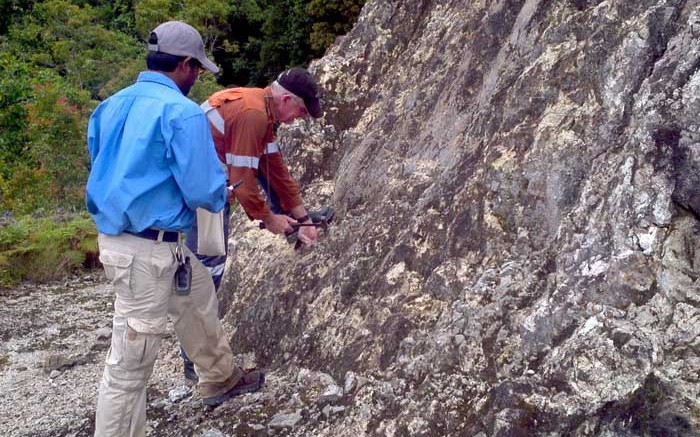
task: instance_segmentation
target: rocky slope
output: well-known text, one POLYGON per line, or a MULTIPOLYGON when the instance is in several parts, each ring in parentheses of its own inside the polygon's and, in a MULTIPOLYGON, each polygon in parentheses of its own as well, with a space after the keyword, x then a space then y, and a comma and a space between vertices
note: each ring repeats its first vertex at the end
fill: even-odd
POLYGON ((368 389, 343 393, 348 404, 371 402, 370 416, 354 408, 344 416, 333 435, 571 435, 575 436, 698 435, 700 364, 698 258, 700 63, 700 3, 696 1, 449 1, 368 1, 356 27, 313 66, 326 91, 327 115, 323 125, 292 129, 281 134, 312 204, 333 203, 338 211, 337 223, 313 252, 295 253, 282 241, 269 238, 239 216, 233 242, 236 252, 228 282, 232 295, 227 321, 234 328, 233 347, 278 370, 297 365, 320 370, 341 381, 352 371, 391 386, 392 398, 368 389))

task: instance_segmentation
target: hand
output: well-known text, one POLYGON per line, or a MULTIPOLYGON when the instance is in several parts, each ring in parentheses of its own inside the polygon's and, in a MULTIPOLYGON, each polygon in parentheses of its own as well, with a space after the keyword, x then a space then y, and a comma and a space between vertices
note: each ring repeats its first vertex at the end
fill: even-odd
MULTIPOLYGON (((298 229, 298 236, 299 240, 303 243, 305 247, 311 247, 316 241, 318 236, 316 227, 312 226, 303 226, 298 229)), ((307 223, 311 223, 310 219, 307 223)))
POLYGON ((297 222, 293 219, 285 215, 271 213, 263 220, 265 224, 265 228, 270 232, 274 234, 278 234, 289 233, 293 231, 292 227, 289 224, 297 222))

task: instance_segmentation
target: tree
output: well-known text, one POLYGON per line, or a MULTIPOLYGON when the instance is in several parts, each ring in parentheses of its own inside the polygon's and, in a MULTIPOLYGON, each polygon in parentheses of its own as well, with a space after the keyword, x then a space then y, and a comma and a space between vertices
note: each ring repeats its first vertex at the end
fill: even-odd
POLYGON ((306 66, 315 57, 320 56, 337 35, 344 34, 352 27, 365 0, 232 0, 231 12, 228 20, 235 32, 230 32, 223 40, 224 50, 217 52, 217 59, 223 67, 221 82, 226 85, 230 84, 245 85, 263 85, 269 83, 280 72, 292 66, 306 66))
POLYGON ((230 32, 222 41, 222 50, 214 52, 223 69, 220 82, 226 85, 264 85, 270 82, 278 73, 291 66, 307 65, 311 58, 308 37, 311 27, 311 23, 305 11, 307 0, 243 0, 233 1, 228 20, 235 32, 230 32))
POLYGON ((227 20, 233 30, 223 38, 221 46, 213 51, 217 61, 222 67, 219 82, 225 86, 236 85, 240 86, 249 85, 259 85, 265 81, 260 79, 260 75, 257 71, 262 34, 261 30, 264 19, 263 9, 257 0, 231 1, 231 8, 227 20))
POLYGON ((18 22, 20 18, 29 11, 35 2, 32 0, 0 0, 0 35, 4 35, 12 23, 18 22))
POLYGON ((267 2, 265 10, 265 19, 262 29, 263 33, 258 68, 262 75, 270 79, 274 78, 277 74, 289 67, 308 64, 312 57, 309 48, 309 35, 312 23, 306 13, 306 2, 301 0, 273 0, 267 2))
MULTIPOLYGON (((227 39, 233 31, 228 19, 233 9, 241 2, 225 0, 209 0, 205 1, 185 0, 178 2, 173 2, 169 0, 142 0, 136 6, 135 13, 137 30, 140 38, 147 41, 152 30, 161 23, 172 20, 179 20, 184 21, 196 28, 200 33, 205 44, 205 50, 216 58, 226 57, 226 54, 238 53, 237 44, 231 44, 227 39)), ((236 29, 235 34, 239 33, 240 29, 236 29)), ((247 3, 249 0, 245 0, 241 3, 247 3)), ((197 88, 192 92, 197 94, 197 88)))
POLYGON ((322 55, 324 50, 334 41, 337 36, 346 34, 352 27, 355 23, 366 0, 310 0, 307 6, 307 12, 310 18, 313 22, 312 29, 310 36, 310 44, 314 54, 318 56, 322 55))
POLYGON ((120 32, 133 37, 137 36, 135 24, 134 4, 134 0, 71 0, 72 4, 82 7, 89 6, 93 8, 96 17, 103 27, 107 29, 120 32))
POLYGON ((0 145, 0 202, 2 209, 22 213, 59 208, 76 209, 84 203, 82 189, 86 176, 87 155, 85 145, 85 132, 86 120, 91 104, 88 93, 74 88, 52 70, 33 67, 4 52, 0 57, 0 145))
POLYGON ((28 153, 36 167, 51 185, 44 191, 50 198, 46 206, 74 210, 81 208, 84 203, 84 185, 87 178, 87 171, 89 159, 85 144, 87 119, 92 108, 92 104, 88 93, 74 88, 50 71, 46 71, 34 82, 34 98, 27 105, 27 121, 28 153))
POLYGON ((31 69, 29 65, 20 61, 8 53, 0 53, 0 178, 8 178, 12 176, 14 166, 25 164, 28 159, 23 150, 27 140, 25 121, 27 115, 26 104, 32 97, 32 91, 30 82, 31 76, 31 69))
POLYGON ((35 5, 34 9, 21 22, 10 26, 4 48, 20 59, 40 67, 51 68, 64 77, 73 85, 90 92, 93 98, 97 98, 101 88, 111 77, 117 66, 126 59, 138 57, 143 49, 134 39, 122 33, 105 29, 98 21, 94 10, 88 5, 80 7, 66 0, 49 0, 35 5))
POLYGON ((230 10, 230 6, 228 0, 209 0, 205 1, 191 0, 185 0, 174 2, 167 0, 142 0, 135 6, 136 28, 139 35, 144 41, 148 40, 150 33, 157 25, 170 20, 179 20, 184 21, 196 28, 201 34, 205 44, 205 49, 209 52, 220 45, 222 38, 231 30, 226 20, 230 10))

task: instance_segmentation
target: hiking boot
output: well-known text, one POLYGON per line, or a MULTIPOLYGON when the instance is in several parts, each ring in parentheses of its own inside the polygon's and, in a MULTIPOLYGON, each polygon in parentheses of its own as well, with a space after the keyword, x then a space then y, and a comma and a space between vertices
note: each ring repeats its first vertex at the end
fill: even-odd
POLYGON ((264 372, 255 369, 249 370, 241 369, 242 376, 235 385, 222 394, 208 397, 203 397, 202 402, 208 406, 215 407, 232 398, 241 394, 257 391, 264 385, 265 379, 264 372))

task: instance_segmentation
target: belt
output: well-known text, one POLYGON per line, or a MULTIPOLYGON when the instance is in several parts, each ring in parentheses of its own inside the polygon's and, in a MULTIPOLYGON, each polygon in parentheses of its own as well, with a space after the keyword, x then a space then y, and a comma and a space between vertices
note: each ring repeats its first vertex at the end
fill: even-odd
POLYGON ((129 231, 123 231, 126 233, 151 240, 157 241, 172 242, 179 242, 179 233, 175 231, 163 231, 155 229, 148 228, 143 231, 138 233, 129 231), (159 236, 162 232, 162 236, 160 239, 159 236))

